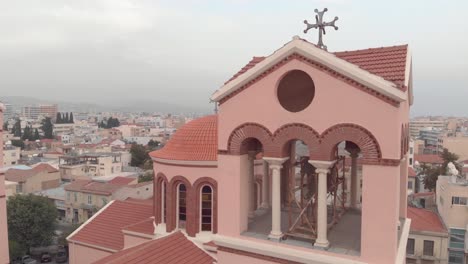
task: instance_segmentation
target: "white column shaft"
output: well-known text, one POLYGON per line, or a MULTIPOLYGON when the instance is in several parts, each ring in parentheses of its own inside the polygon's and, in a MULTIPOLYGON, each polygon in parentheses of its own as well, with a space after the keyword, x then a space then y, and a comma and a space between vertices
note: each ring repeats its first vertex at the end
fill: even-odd
POLYGON ((317 204, 318 202, 317 212, 318 216, 317 221, 317 238, 314 246, 323 247, 328 247, 329 243, 327 237, 327 177, 328 169, 317 169, 318 177, 318 199, 317 204))
POLYGON ((273 239, 280 239, 282 235, 281 228, 281 202, 280 197, 281 193, 280 178, 281 178, 280 173, 281 165, 270 165, 272 168, 272 229, 269 237, 273 239))
POLYGON ((262 190, 262 205, 260 205, 264 208, 268 208, 269 207, 269 203, 268 199, 269 195, 269 166, 267 162, 265 160, 263 165, 264 173, 263 171, 262 190))
POLYGON ((352 154, 351 157, 351 195, 350 199, 351 205, 350 203, 351 208, 357 208, 358 202, 358 187, 359 181, 357 173, 357 154, 352 154))
POLYGON ((248 208, 248 215, 249 219, 254 217, 255 206, 257 197, 255 195, 255 187, 254 170, 255 152, 250 152, 249 150, 248 157, 248 184, 249 188, 248 189, 249 193, 248 198, 249 196, 248 203, 249 201, 248 208))

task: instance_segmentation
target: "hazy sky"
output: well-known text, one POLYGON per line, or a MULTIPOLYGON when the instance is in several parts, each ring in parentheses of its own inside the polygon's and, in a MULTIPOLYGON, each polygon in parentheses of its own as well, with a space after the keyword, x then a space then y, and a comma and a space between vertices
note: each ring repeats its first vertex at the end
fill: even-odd
POLYGON ((468 115, 468 22, 467 18, 468 0, 434 1, 393 1, 323 0, 319 1, 231 0, 158 1, 154 0, 0 0, 0 95, 20 95, 71 101, 150 100, 164 101, 206 107, 211 93, 255 55, 268 55, 296 35, 304 37, 312 42, 316 42, 316 32, 302 33, 304 19, 314 20, 314 8, 328 7, 327 20, 339 15, 339 31, 329 30, 324 40, 330 51, 358 49, 409 43, 413 53, 415 102, 412 115, 437 114, 468 115))

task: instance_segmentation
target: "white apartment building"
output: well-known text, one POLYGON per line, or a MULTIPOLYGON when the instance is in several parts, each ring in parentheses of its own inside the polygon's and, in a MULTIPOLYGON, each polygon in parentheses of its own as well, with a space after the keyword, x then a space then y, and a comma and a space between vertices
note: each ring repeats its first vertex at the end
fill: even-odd
POLYGON ((419 119, 417 120, 411 120, 410 123, 410 134, 413 139, 415 139, 419 137, 420 130, 427 127, 433 127, 433 128, 442 130, 446 129, 447 125, 445 121, 439 120, 419 119))
POLYGON ((3 166, 10 166, 18 164, 19 158, 20 160, 21 148, 9 145, 5 145, 3 148, 3 166))

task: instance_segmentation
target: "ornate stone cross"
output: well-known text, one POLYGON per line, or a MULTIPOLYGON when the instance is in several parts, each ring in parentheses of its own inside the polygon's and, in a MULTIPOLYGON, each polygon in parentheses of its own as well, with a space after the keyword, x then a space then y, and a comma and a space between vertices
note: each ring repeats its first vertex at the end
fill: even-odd
POLYGON ((322 39, 322 34, 326 34, 325 27, 330 26, 330 27, 334 27, 335 30, 338 30, 338 28, 339 27, 335 26, 335 22, 339 19, 336 16, 333 21, 329 22, 323 22, 323 14, 329 10, 326 8, 322 11, 318 11, 318 9, 313 10, 318 14, 316 16, 315 14, 316 23, 314 24, 309 24, 307 20, 303 20, 305 25, 306 23, 307 27, 304 31, 306 34, 308 30, 314 28, 318 28, 319 30, 319 37, 317 45, 320 48, 327 50, 327 46, 323 44, 322 39))

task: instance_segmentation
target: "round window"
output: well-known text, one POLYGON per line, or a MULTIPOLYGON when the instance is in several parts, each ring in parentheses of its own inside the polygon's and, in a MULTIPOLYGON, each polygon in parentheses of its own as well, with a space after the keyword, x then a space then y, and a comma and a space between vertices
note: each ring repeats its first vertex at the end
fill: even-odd
POLYGON ((279 83, 277 91, 278 100, 283 108, 291 112, 298 112, 303 110, 310 105, 314 97, 315 93, 315 86, 313 81, 311 77, 306 73, 300 70, 294 70, 289 72, 283 77, 279 83))

